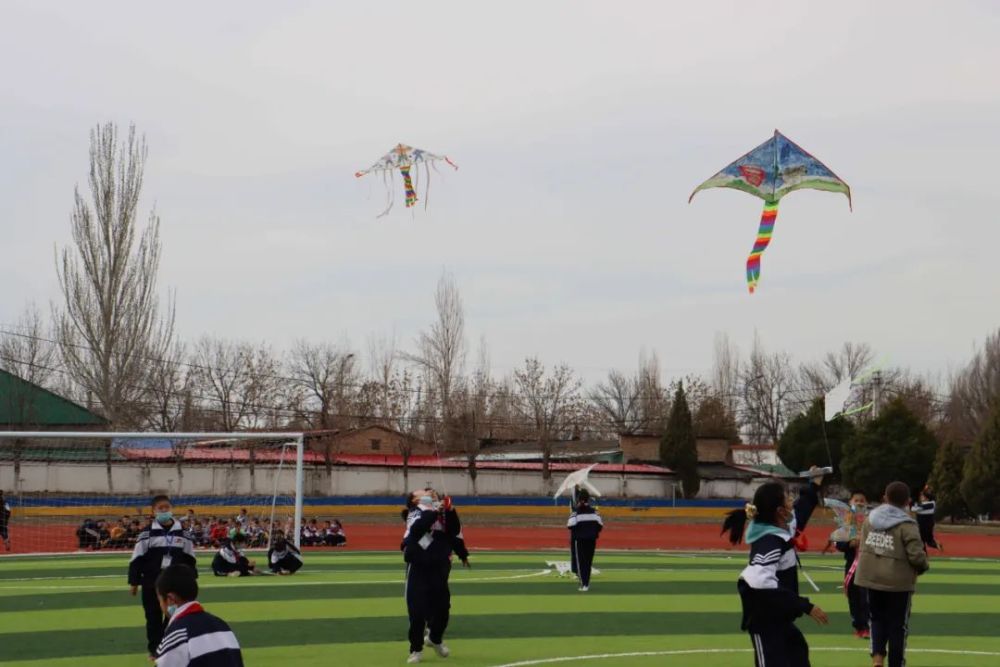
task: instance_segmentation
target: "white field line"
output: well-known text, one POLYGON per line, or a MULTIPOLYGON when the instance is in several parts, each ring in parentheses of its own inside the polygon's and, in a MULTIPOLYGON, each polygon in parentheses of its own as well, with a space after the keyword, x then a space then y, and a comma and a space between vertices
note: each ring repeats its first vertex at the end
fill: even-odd
MULTIPOLYGON (((310 579, 306 581, 289 581, 285 578, 279 586, 336 586, 361 584, 366 585, 391 584, 401 584, 405 580, 401 578, 388 580, 318 581, 310 579)), ((114 590, 120 588, 127 591, 127 585, 111 587, 106 585, 94 586, 61 586, 39 585, 20 585, 8 586, 0 584, 0 590, 114 590)), ((525 574, 492 577, 464 578, 452 580, 451 584, 473 583, 516 580, 544 576, 552 573, 551 568, 525 574)), ((204 583, 199 584, 199 588, 220 588, 228 585, 221 581, 217 583, 208 583, 213 579, 205 576, 204 583)), ((248 586, 277 585, 275 584, 264 584, 262 580, 242 579, 240 587, 248 586)), ((82 579, 115 577, 120 579, 121 575, 100 575, 92 577, 77 577, 82 579)), ((229 578, 218 578, 224 580, 229 578)))
MULTIPOLYGON (((493 667, 527 667, 585 660, 600 660, 622 658, 722 654, 741 654, 752 653, 753 649, 723 648, 715 649, 697 649, 650 651, 564 656, 521 661, 501 664, 493 667)), ((947 655, 978 656, 991 657, 1000 656, 1000 652, 965 650, 907 648, 907 653, 947 655)), ((834 647, 811 647, 809 652, 835 652, 868 653, 868 649, 860 648, 834 647)))

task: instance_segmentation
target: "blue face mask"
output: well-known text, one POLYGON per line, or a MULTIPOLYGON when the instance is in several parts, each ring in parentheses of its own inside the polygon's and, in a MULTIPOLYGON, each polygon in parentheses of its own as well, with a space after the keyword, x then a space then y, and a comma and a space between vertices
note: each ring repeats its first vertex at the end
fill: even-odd
POLYGON ((172 604, 167 606, 166 613, 168 617, 172 616, 176 613, 177 609, 177 605, 172 604))
POLYGON ((161 524, 168 523, 173 520, 173 515, 171 511, 166 511, 164 512, 157 512, 155 515, 156 521, 161 524))
POLYGON ((433 498, 430 496, 422 496, 420 499, 420 504, 426 506, 431 506, 433 503, 433 498))

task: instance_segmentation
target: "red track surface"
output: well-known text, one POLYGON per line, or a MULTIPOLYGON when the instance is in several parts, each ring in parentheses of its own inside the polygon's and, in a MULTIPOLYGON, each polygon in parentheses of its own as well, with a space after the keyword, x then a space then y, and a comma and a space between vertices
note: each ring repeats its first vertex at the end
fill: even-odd
MULTIPOLYGON (((602 532, 600 544, 603 548, 681 550, 727 549, 729 545, 719 534, 718 526, 711 524, 612 523, 602 532)), ((476 526, 473 522, 465 522, 465 537, 472 549, 509 550, 531 550, 547 548, 565 548, 568 537, 566 529, 555 527, 476 526)), ((14 523, 10 530, 15 553, 44 552, 68 552, 76 550, 75 525, 20 526, 14 523)), ((952 556, 1000 558, 1000 534, 958 533, 938 531, 938 536, 944 543, 947 550, 944 555, 952 556)), ((394 524, 347 524, 348 550, 396 550, 402 533, 401 527, 394 524)), ((815 526, 807 530, 812 553, 822 549, 831 528, 824 526, 815 526)))

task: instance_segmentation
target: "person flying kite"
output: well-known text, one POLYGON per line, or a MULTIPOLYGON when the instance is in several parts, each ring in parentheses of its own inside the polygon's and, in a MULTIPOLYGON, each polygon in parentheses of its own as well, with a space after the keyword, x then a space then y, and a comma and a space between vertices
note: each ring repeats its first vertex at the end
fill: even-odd
POLYGON ((405 195, 405 204, 407 208, 413 207, 418 200, 418 182, 420 169, 422 165, 425 179, 424 193, 425 209, 427 204, 430 178, 430 166, 437 170, 436 163, 442 161, 456 170, 459 168, 446 156, 438 155, 400 143, 368 168, 355 173, 355 177, 359 178, 370 173, 380 173, 386 188, 387 202, 386 208, 377 217, 381 218, 392 210, 395 191, 395 173, 397 169, 402 176, 405 195))
POLYGON ((777 213, 779 200, 792 191, 806 188, 842 193, 847 196, 851 207, 851 195, 849 186, 822 163, 775 129, 773 137, 730 164, 696 188, 689 198, 689 203, 699 191, 710 188, 721 187, 737 189, 761 198, 765 203, 756 241, 747 260, 746 269, 749 292, 754 293, 760 278, 760 257, 770 242, 777 213))

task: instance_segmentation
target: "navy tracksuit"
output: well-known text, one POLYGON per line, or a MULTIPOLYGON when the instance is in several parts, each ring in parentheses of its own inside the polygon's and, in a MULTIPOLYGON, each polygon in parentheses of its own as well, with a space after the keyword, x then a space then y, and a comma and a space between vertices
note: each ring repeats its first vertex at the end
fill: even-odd
POLYGON ((302 567, 303 563, 300 550, 289 542, 284 542, 280 549, 275 545, 270 548, 267 556, 269 569, 273 572, 277 573, 283 570, 294 573, 302 567))
POLYGON ((571 559, 572 571, 578 575, 582 586, 589 587, 593 561, 596 549, 596 542, 603 527, 603 522, 597 510, 585 502, 580 502, 570 516, 567 525, 571 535, 571 559))
POLYGON ((402 545, 404 560, 407 565, 405 591, 409 620, 408 638, 411 652, 419 652, 423 650, 425 629, 429 630, 429 640, 435 644, 441 644, 450 619, 450 591, 448 583, 451 567, 451 556, 453 552, 464 562, 468 557, 468 551, 465 545, 459 517, 456 510, 442 511, 420 507, 412 509, 407 517, 407 526, 402 545))
POLYGON ((174 520, 168 529, 153 521, 149 528, 139 534, 129 565, 128 576, 129 586, 141 586, 141 598, 146 621, 147 649, 150 655, 154 654, 163 637, 165 621, 155 590, 155 582, 162 569, 172 564, 182 564, 187 565, 197 572, 193 544, 190 534, 182 528, 180 521, 174 520))
POLYGON ((819 501, 819 486, 810 482, 801 492, 794 506, 795 525, 786 530, 764 524, 757 525, 763 535, 752 537, 753 524, 747 534, 748 542, 752 539, 748 565, 742 572, 737 584, 743 611, 741 628, 749 633, 755 657, 755 667, 810 667, 808 643, 794 622, 797 618, 812 611, 813 606, 808 598, 800 596, 797 572, 798 558, 793 539, 806 525, 819 501))
POLYGON ((924 542, 925 548, 932 547, 936 549, 941 549, 934 536, 936 504, 935 500, 915 504, 911 509, 914 512, 922 541, 924 542))
POLYGON ((217 553, 213 560, 212 567, 213 573, 217 576, 228 576, 235 572, 239 572, 240 576, 248 576, 252 574, 249 561, 241 551, 231 544, 225 544, 217 553))

